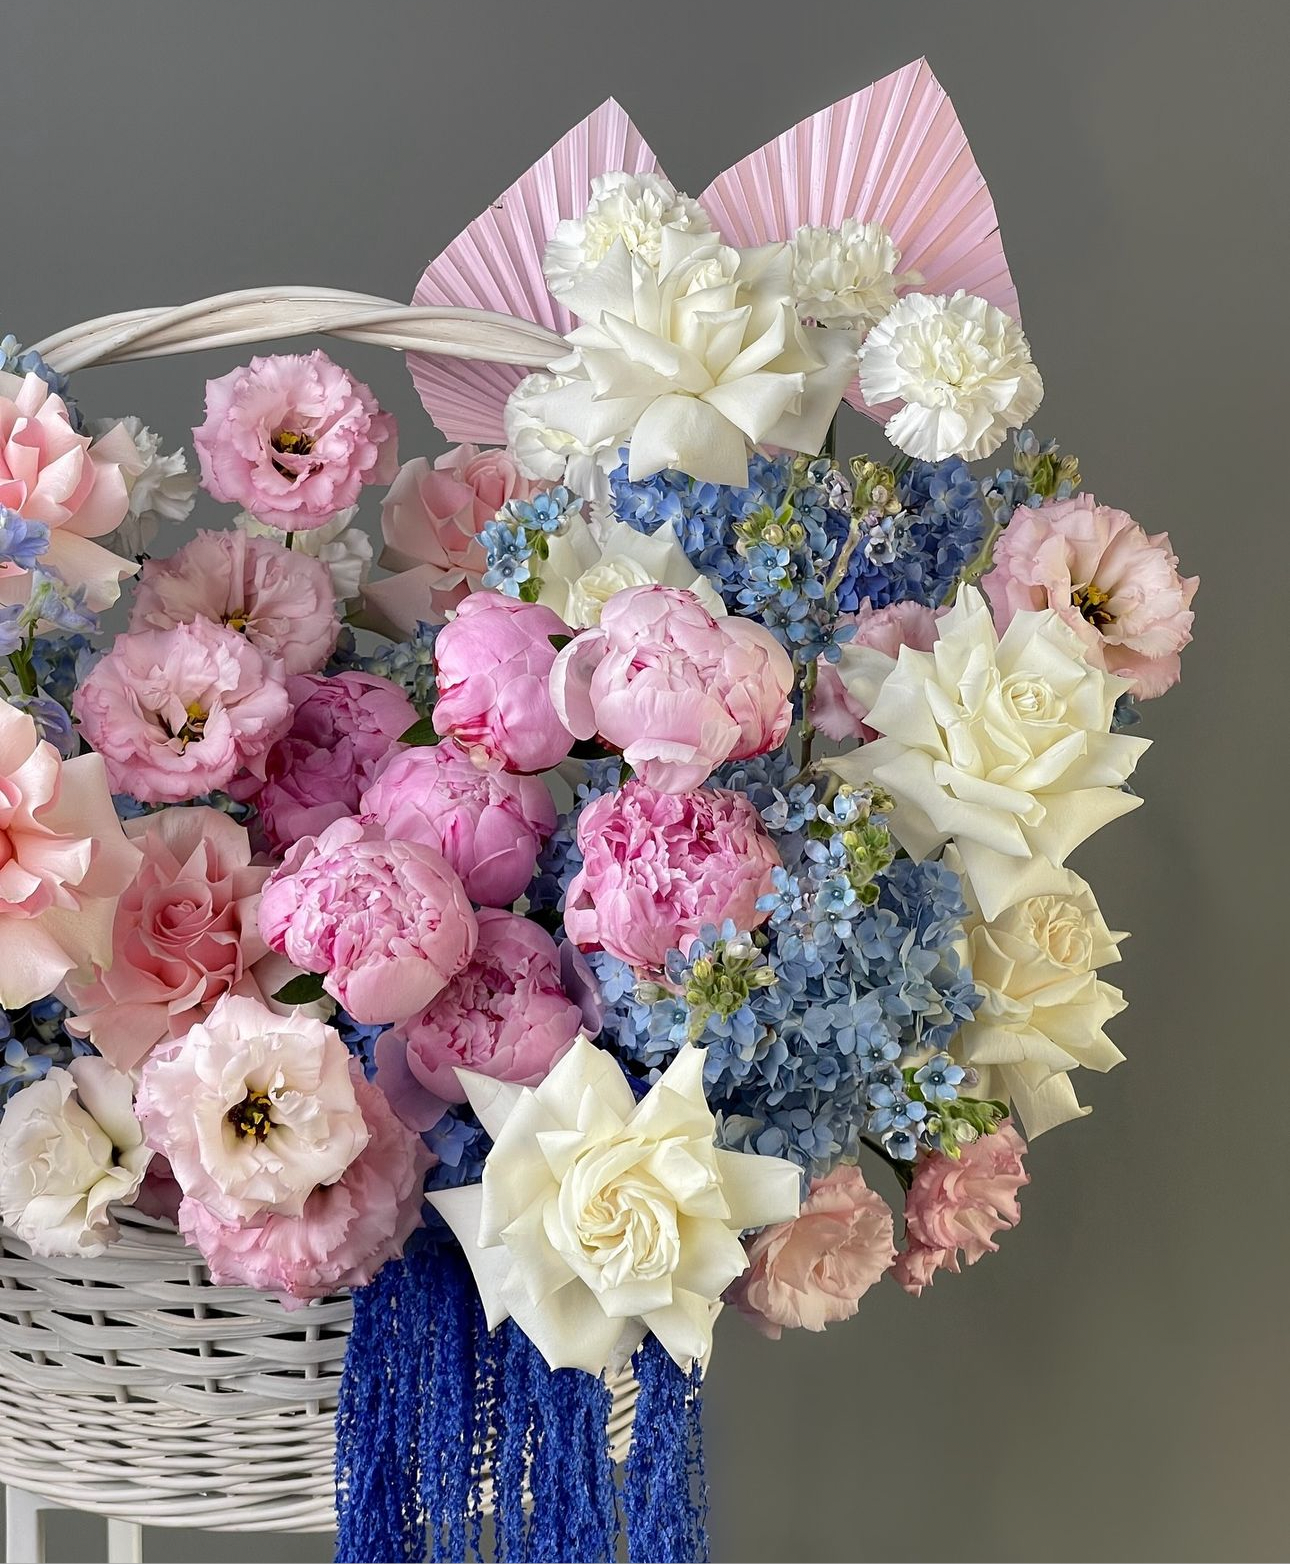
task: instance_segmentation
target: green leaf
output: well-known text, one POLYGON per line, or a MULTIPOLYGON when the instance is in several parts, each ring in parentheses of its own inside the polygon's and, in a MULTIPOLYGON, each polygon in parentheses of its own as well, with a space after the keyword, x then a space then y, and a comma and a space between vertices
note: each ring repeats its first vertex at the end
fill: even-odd
POLYGON ((566 646, 575 638, 567 634, 550 634, 548 639, 557 652, 561 651, 566 646))
POLYGON ((325 997, 322 975, 314 973, 303 973, 292 978, 273 995, 274 999, 281 1003, 291 1005, 305 1005, 314 1003, 325 997))
POLYGON ((440 737, 435 730, 431 717, 422 717, 401 735, 399 742, 415 746, 432 746, 438 743, 440 737))

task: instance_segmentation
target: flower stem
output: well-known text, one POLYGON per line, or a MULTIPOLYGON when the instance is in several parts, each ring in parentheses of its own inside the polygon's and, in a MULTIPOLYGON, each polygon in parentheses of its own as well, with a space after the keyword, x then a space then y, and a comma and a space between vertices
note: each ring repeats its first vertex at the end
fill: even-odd
POLYGON ((17 678, 21 692, 29 696, 35 695, 37 691, 36 676, 30 660, 30 642, 8 655, 8 660, 17 678))

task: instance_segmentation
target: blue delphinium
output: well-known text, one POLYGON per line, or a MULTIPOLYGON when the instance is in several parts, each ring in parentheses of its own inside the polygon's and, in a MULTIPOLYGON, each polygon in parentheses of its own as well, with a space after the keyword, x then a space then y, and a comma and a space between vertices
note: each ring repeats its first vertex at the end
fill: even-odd
POLYGON ((70 710, 73 695, 101 654, 85 633, 76 633, 62 636, 37 635, 31 646, 31 661, 37 682, 42 692, 70 710))
POLYGON ((48 550, 50 539, 50 528, 44 523, 27 519, 7 507, 0 505, 0 563, 13 565, 24 570, 32 570, 48 550))

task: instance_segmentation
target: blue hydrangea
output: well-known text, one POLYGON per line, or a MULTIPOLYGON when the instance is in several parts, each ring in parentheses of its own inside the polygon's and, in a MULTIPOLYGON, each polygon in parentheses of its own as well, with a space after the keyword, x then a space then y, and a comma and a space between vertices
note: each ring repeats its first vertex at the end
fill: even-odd
POLYGON ((77 633, 63 636, 37 635, 32 644, 31 653, 32 666, 40 691, 70 710, 73 695, 101 654, 85 633, 77 633))
POLYGON ((367 1080, 372 1080, 376 1074, 375 1048, 377 1040, 388 1027, 389 1023, 369 1024, 358 1022, 342 1009, 337 1008, 330 1023, 336 1030, 352 1056, 360 1062, 367 1080))
MULTIPOLYGON (((449 1106, 434 1127, 423 1134, 422 1139, 438 1159, 427 1175, 426 1191, 451 1188, 479 1182, 486 1157, 493 1143, 470 1108, 465 1104, 449 1106)), ((447 1224, 428 1204, 425 1209, 425 1224, 420 1241, 434 1243, 453 1241, 447 1224)))
POLYGON ((401 688, 421 716, 428 716, 432 711, 437 694, 435 681, 434 644, 441 626, 420 622, 413 636, 404 641, 386 643, 370 654, 359 653, 351 632, 343 632, 325 670, 328 674, 352 670, 364 671, 389 680, 401 688))
POLYGON ((34 374, 46 383, 52 393, 60 397, 66 405, 71 425, 79 434, 83 423, 79 408, 69 392, 70 382, 66 375, 54 369, 34 350, 25 350, 13 335, 7 335, 0 339, 0 370, 17 375, 34 374))
POLYGON ((565 889, 582 865, 582 855, 576 844, 577 822, 582 810, 596 798, 618 789, 622 775, 622 762, 616 758, 588 762, 583 781, 577 786, 572 807, 558 818, 556 827, 540 851, 533 880, 527 893, 530 912, 552 926, 558 926, 563 909, 565 889))
POLYGON ((0 1105, 15 1092, 43 1077, 55 1066, 65 1067, 73 1058, 95 1052, 89 1044, 68 1034, 62 1024, 68 1012, 59 1000, 47 998, 13 1011, 0 1011, 0 1105))

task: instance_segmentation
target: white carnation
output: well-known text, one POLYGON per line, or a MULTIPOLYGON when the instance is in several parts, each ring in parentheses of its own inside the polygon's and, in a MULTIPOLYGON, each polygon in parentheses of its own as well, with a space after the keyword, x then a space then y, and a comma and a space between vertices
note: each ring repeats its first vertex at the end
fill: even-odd
POLYGON ((618 240, 650 267, 657 270, 660 260, 662 231, 666 226, 704 234, 711 231, 711 221, 695 200, 675 190, 671 183, 658 174, 611 172, 593 177, 589 203, 582 218, 560 221, 545 251, 542 270, 553 296, 563 299, 570 286, 585 272, 599 263, 618 240))
POLYGON ((352 525, 358 506, 339 511, 331 520, 320 527, 289 533, 261 521, 249 512, 240 512, 235 519, 235 525, 250 535, 269 538, 316 558, 329 569, 336 597, 343 602, 357 597, 371 570, 374 554, 372 541, 363 528, 352 525))
MULTIPOLYGON (((118 429, 128 437, 134 448, 133 457, 127 456, 120 463, 129 498, 128 514, 114 534, 115 545, 121 552, 136 558, 144 554, 157 534, 159 522, 182 523, 194 509, 198 477, 188 471, 186 454, 182 449, 162 454, 161 437, 132 415, 119 419, 96 420, 89 429, 96 442, 118 429)), ((126 450, 118 435, 118 443, 126 450)))
POLYGON ((847 218, 839 228, 802 226, 793 238, 793 282, 801 317, 835 329, 853 329, 863 335, 894 307, 899 289, 921 280, 917 273, 897 274, 901 253, 884 227, 879 223, 847 218))

